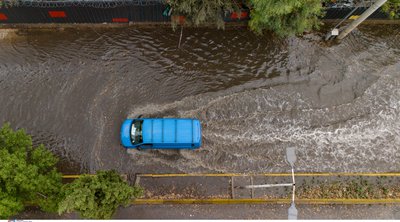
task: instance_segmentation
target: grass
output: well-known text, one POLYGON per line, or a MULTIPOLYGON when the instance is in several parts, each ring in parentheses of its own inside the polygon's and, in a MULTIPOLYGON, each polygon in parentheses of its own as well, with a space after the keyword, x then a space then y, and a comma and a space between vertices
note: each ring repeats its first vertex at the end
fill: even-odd
POLYGON ((324 198, 333 198, 356 199, 381 199, 396 198, 400 198, 400 184, 396 183, 386 182, 386 178, 377 178, 375 182, 372 183, 369 181, 360 177, 358 178, 339 181, 333 181, 328 182, 326 181, 315 183, 316 181, 306 182, 298 187, 296 194, 297 198, 313 199, 324 198))

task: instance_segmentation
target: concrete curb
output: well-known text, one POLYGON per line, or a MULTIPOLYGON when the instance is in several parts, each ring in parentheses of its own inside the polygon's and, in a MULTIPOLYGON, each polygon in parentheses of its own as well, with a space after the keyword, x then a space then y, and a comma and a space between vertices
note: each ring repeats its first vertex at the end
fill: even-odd
MULTIPOLYGON (((149 205, 158 204, 290 204, 292 199, 136 199, 131 202, 131 204, 141 205, 146 204, 151 204, 149 205)), ((297 204, 314 204, 318 205, 323 204, 359 204, 400 204, 400 199, 296 199, 295 202, 297 204)))

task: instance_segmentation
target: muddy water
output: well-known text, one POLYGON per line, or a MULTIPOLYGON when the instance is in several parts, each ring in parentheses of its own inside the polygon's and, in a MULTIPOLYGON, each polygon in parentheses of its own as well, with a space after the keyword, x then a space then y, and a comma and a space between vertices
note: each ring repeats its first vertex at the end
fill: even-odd
MULTIPOLYGON (((185 29, 181 49, 177 48, 179 34, 168 29, 98 29, 51 31, 21 31, 11 38, 0 40, 0 123, 9 122, 16 128, 24 128, 33 135, 34 143, 44 143, 66 162, 76 163, 85 171, 111 168, 130 173, 139 172, 278 172, 287 171, 284 155, 286 146, 297 146, 299 171, 399 171, 400 164, 400 26, 365 26, 338 45, 325 45, 320 34, 310 34, 300 38, 279 39, 269 35, 258 37, 243 29, 220 31, 204 29, 185 29), (203 130, 203 147, 194 151, 127 151, 119 145, 119 127, 124 118, 140 115, 155 117, 195 117, 201 119, 203 130)), ((74 171, 68 165, 65 170, 74 171)))

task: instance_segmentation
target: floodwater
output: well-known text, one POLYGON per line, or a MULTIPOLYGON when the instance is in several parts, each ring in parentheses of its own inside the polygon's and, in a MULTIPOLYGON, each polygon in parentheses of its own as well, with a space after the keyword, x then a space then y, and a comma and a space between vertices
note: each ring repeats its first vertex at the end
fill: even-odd
POLYGON ((25 128, 33 137, 35 144, 43 143, 63 159, 64 172, 82 171, 91 172, 100 169, 116 169, 124 173, 164 172, 287 172, 288 166, 285 162, 285 148, 292 145, 297 148, 297 170, 321 172, 374 172, 399 171, 400 162, 400 26, 364 26, 353 33, 340 44, 328 45, 322 41, 323 35, 319 33, 285 39, 279 39, 271 35, 255 36, 244 28, 219 31, 212 29, 184 29, 181 49, 177 48, 180 33, 167 28, 142 29, 126 28, 104 29, 72 29, 44 31, 20 31, 12 37, 0 40, 0 123, 10 122, 14 128, 25 128), (197 150, 166 150, 128 151, 119 145, 119 128, 123 119, 140 115, 152 117, 194 117, 200 119, 203 127, 203 146, 197 150))

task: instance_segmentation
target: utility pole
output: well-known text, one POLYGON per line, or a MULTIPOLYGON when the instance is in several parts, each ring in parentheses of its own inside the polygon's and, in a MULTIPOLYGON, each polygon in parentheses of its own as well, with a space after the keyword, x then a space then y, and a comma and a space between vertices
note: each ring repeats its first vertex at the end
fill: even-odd
POLYGON ((288 147, 286 150, 286 159, 288 163, 289 163, 291 167, 292 177, 292 183, 276 184, 272 184, 252 185, 248 185, 240 188, 254 189, 255 188, 264 188, 279 187, 283 187, 292 186, 292 198, 291 205, 288 209, 288 219, 291 220, 297 220, 298 211, 295 205, 295 182, 294 165, 297 159, 295 147, 288 147))
POLYGON ((383 5, 387 0, 377 0, 372 6, 365 11, 362 15, 347 26, 345 30, 341 32, 337 38, 340 40, 347 36, 347 35, 361 23, 365 20, 373 13, 383 5))

